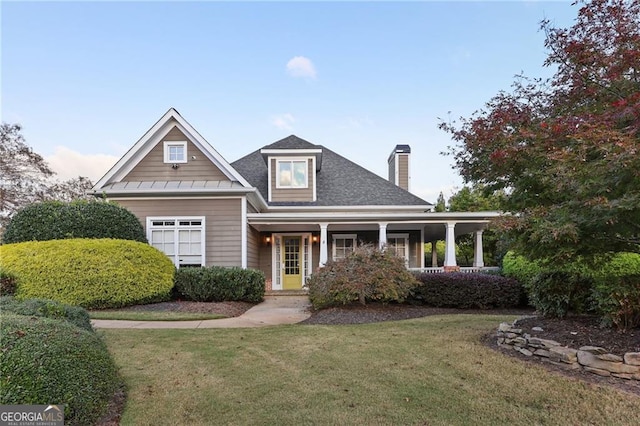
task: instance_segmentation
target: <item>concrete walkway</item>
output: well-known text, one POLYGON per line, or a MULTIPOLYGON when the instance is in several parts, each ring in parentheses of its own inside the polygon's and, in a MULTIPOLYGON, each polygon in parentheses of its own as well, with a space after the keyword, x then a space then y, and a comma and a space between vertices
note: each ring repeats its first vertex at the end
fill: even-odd
POLYGON ((91 320, 94 328, 120 328, 143 329, 183 329, 206 328, 249 328, 298 323, 310 317, 310 304, 307 296, 265 296, 264 301, 248 310, 243 314, 237 317, 208 320, 186 321, 139 321, 117 320, 91 320))

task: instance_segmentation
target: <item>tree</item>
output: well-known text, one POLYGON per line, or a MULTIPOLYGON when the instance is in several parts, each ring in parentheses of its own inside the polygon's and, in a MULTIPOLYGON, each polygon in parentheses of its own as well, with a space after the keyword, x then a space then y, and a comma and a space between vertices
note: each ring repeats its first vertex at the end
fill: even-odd
POLYGON ((80 177, 62 182, 55 180, 55 174, 46 162, 44 158, 27 145, 21 133, 21 126, 17 124, 1 123, 0 128, 0 230, 4 227, 13 214, 24 206, 40 201, 55 200, 69 201, 73 199, 86 198, 86 192, 93 186, 88 178, 80 177))
POLYGON ((446 205, 444 196, 442 192, 440 192, 435 206, 435 212, 445 212, 446 210, 446 205))
POLYGON ((451 148, 455 164, 465 181, 483 184, 489 190, 504 190, 508 195, 501 203, 502 210, 514 213, 500 220, 499 226, 511 234, 518 250, 529 257, 564 262, 577 256, 593 258, 603 253, 640 250, 640 0, 593 0, 582 3, 575 24, 568 29, 554 28, 547 19, 540 25, 546 34, 545 46, 550 50, 544 65, 558 67, 555 75, 547 80, 517 77, 510 93, 501 92, 488 102, 486 108, 459 122, 441 123, 440 127, 451 134, 457 145, 451 148))
MULTIPOLYGON (((464 186, 448 199, 449 211, 456 212, 462 212, 495 211, 499 210, 504 195, 503 191, 491 192, 481 185, 476 185, 472 186, 464 186)), ((493 227, 489 227, 483 234, 483 245, 485 258, 487 259, 487 264, 498 265, 505 249, 499 249, 500 243, 500 233, 495 231, 493 227)), ((470 234, 461 235, 456 238, 456 243, 458 247, 458 255, 465 258, 459 263, 465 265, 471 265, 474 254, 474 242, 475 236, 470 234)))

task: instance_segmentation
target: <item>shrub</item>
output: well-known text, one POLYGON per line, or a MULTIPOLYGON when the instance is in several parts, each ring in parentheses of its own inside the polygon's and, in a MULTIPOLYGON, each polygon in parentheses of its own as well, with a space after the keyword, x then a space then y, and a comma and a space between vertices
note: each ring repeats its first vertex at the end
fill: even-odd
POLYGON ((502 274, 507 277, 515 279, 527 288, 535 277, 535 276, 540 273, 543 269, 538 262, 533 262, 528 260, 524 257, 513 252, 509 251, 504 255, 502 262, 502 274))
POLYGON ((107 239, 68 239, 70 240, 34 241, 0 246, 0 255, 4 268, 18 278, 18 285, 15 297, 19 299, 38 298, 45 298, 68 304, 88 308, 113 308, 136 304, 155 302, 169 299, 173 283, 174 266, 170 259, 160 251, 146 244, 132 241, 107 239))
POLYGON ((621 331, 627 331, 633 328, 640 326, 640 274, 632 274, 634 275, 612 276, 597 280, 593 293, 594 306, 606 325, 610 326, 613 325, 621 331))
POLYGON ((17 281, 15 276, 4 269, 0 265, 0 296, 10 296, 14 294, 16 290, 17 285, 17 281))
POLYGON ((420 273, 417 277, 421 284, 412 291, 411 301, 430 306, 467 309, 472 308, 486 309, 493 308, 506 308, 520 306, 523 298, 524 289, 520 283, 516 280, 495 275, 475 273, 452 273, 436 274, 420 273))
POLYGON ((549 271, 545 272, 540 272, 532 281, 529 287, 529 299, 531 303, 543 316, 550 317, 564 318, 569 311, 577 313, 584 313, 589 307, 589 297, 594 284, 591 277, 573 272, 561 271, 549 271))
POLYGON ((60 303, 52 300, 42 299, 28 299, 23 301, 17 300, 12 297, 0 297, 0 312, 11 312, 19 315, 45 317, 54 319, 65 320, 79 327, 89 331, 93 331, 89 315, 85 309, 60 303))
POLYGON ((265 276, 261 271, 234 267, 230 268, 215 266, 212 267, 192 268, 180 268, 175 274, 175 288, 179 294, 191 300, 203 302, 238 301, 258 302, 263 300, 265 288, 265 276))
POLYGON ((412 290, 418 283, 413 275, 405 267, 404 260, 394 255, 389 251, 382 251, 369 245, 358 247, 350 254, 343 259, 329 262, 309 277, 307 284, 309 291, 309 298, 314 308, 319 309, 358 301, 362 304, 372 301, 391 302, 403 302, 412 290))
POLYGON ((107 238, 131 240, 143 242, 148 242, 142 225, 135 215, 123 207, 111 202, 78 200, 68 203, 57 201, 48 201, 29 205, 16 213, 8 224, 3 236, 4 243, 8 244, 35 240, 40 241, 74 238, 107 238))
POLYGON ((76 425, 92 425, 105 411, 112 396, 120 384, 115 365, 104 343, 96 334, 81 329, 67 322, 43 317, 30 317, 3 312, 0 316, 0 404, 44 404, 48 403, 65 404, 65 424, 76 425))

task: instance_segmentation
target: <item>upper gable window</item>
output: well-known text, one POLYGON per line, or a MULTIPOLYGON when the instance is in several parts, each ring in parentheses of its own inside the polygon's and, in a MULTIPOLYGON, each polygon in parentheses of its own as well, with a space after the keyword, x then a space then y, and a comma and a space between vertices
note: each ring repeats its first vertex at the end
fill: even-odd
POLYGON ((276 188, 308 188, 308 164, 307 160, 278 160, 277 165, 276 188))
POLYGON ((164 141, 164 163, 187 163, 187 141, 164 141))

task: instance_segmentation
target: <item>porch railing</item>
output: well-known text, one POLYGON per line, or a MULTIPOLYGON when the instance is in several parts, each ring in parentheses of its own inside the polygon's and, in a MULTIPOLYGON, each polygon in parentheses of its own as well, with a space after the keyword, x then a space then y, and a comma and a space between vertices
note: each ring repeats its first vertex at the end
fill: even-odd
MULTIPOLYGON (((466 273, 496 273, 500 271, 500 267, 460 267, 460 270, 457 272, 466 273)), ((413 272, 426 273, 444 273, 445 271, 444 267, 430 267, 426 268, 409 268, 409 270, 413 272)))

